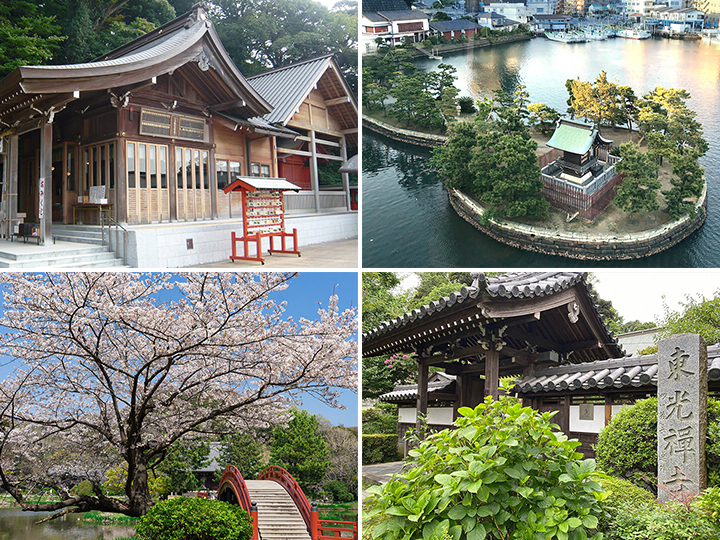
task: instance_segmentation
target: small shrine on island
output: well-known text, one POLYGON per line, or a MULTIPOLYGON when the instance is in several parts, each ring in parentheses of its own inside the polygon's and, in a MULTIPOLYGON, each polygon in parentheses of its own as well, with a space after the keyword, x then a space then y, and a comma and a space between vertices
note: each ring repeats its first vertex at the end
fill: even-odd
POLYGON ((603 138, 594 124, 575 120, 560 119, 547 146, 561 153, 559 157, 542 168, 543 194, 553 206, 578 214, 584 219, 592 220, 607 207, 615 194, 614 187, 619 184, 624 176, 615 173, 615 165, 621 158, 608 154, 613 141, 603 138))

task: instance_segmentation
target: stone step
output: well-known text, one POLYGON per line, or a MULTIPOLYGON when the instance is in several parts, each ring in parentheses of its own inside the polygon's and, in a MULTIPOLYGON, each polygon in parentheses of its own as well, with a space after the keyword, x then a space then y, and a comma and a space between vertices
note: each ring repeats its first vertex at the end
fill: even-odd
POLYGON ((98 245, 103 245, 103 241, 101 236, 96 237, 94 236, 76 236, 64 233, 54 234, 54 238, 57 240, 80 243, 98 245))
POLYGON ((125 266, 124 261, 116 257, 115 253, 108 251, 106 247, 105 250, 85 253, 81 253, 67 254, 67 252, 60 252, 53 254, 49 254, 44 257, 24 257, 14 260, 0 257, 0 268, 18 269, 22 268, 39 267, 94 268, 98 268, 111 267, 115 268, 125 266))

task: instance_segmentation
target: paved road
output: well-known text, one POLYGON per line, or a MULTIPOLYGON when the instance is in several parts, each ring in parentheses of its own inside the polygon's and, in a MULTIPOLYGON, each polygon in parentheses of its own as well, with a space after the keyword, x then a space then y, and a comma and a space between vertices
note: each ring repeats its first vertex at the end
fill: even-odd
POLYGON ((358 238, 346 240, 306 246, 301 247, 302 256, 283 254, 277 254, 265 257, 265 265, 258 262, 237 260, 233 262, 229 258, 225 261, 198 266, 199 268, 253 269, 259 270, 281 268, 315 268, 319 269, 350 268, 357 270, 358 266, 358 238))

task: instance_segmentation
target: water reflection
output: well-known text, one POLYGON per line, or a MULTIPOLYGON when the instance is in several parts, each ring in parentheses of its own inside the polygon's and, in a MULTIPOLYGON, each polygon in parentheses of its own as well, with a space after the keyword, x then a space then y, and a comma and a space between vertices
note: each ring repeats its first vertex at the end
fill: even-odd
POLYGON ((36 522, 50 515, 49 513, 24 512, 19 509, 0 508, 0 540, 114 540, 118 538, 134 536, 134 527, 122 526, 106 526, 87 523, 82 521, 81 515, 70 514, 49 522, 36 525, 36 522))

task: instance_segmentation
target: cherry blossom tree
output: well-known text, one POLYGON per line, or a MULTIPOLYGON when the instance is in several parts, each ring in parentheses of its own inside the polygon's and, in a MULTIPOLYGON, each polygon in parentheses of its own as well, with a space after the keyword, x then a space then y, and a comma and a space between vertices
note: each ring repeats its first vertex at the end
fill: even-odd
POLYGON ((22 274, 0 273, 0 285, 5 289, 0 350, 17 368, 0 386, 0 483, 26 510, 71 512, 95 510, 119 512, 133 516, 143 516, 152 504, 148 486, 148 470, 161 463, 171 445, 199 434, 218 434, 272 425, 285 420, 288 407, 309 393, 328 404, 338 406, 338 388, 357 389, 357 317, 354 309, 339 310, 337 295, 332 295, 326 308, 320 307, 314 320, 294 320, 285 314, 285 303, 277 300, 295 275, 282 273, 154 274, 116 273, 22 274), (126 500, 105 497, 101 485, 107 471, 124 461, 127 465, 126 500), (56 488, 60 501, 36 504, 26 500, 32 485, 56 488), (69 489, 81 480, 91 481, 93 495, 74 495, 69 489))

